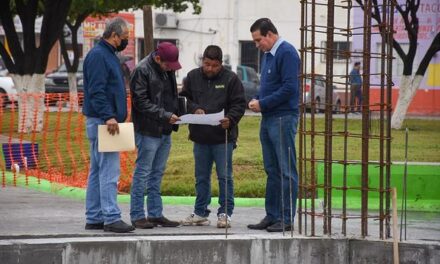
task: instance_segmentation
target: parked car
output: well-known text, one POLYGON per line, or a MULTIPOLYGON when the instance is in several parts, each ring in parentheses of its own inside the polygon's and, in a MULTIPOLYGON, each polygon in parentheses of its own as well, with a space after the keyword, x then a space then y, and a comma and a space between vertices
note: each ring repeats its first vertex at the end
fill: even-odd
POLYGON ((245 94, 246 102, 248 102, 258 94, 260 86, 260 81, 258 76, 255 70, 251 67, 246 66, 242 65, 238 65, 236 73, 238 77, 242 82, 244 88, 245 94))
MULTIPOLYGON (((324 78, 320 76, 315 77, 314 89, 315 93, 314 93, 316 105, 315 112, 323 112, 325 109, 326 95, 326 91, 325 87, 326 83, 324 78)), ((306 79, 304 88, 306 92, 305 101, 306 106, 306 110, 311 110, 311 91, 310 93, 311 85, 311 79, 306 79)), ((333 86, 333 112, 338 114, 341 110, 341 100, 338 93, 335 90, 335 86, 333 86)))
MULTIPOLYGON (((46 76, 45 83, 46 89, 46 93, 69 93, 68 74, 67 69, 64 63, 58 69, 51 73, 46 76)), ((78 70, 76 74, 77 80, 77 86, 78 92, 83 92, 83 59, 80 59, 79 62, 78 70)))
POLYGON ((8 72, 8 71, 5 66, 3 61, 0 57, 0 76, 7 76, 8 72))
POLYGON ((3 107, 12 102, 16 102, 14 103, 17 104, 17 92, 15 88, 14 83, 11 77, 7 76, 3 76, 1 77, 0 78, 0 96, 2 104, 0 106, 3 107))

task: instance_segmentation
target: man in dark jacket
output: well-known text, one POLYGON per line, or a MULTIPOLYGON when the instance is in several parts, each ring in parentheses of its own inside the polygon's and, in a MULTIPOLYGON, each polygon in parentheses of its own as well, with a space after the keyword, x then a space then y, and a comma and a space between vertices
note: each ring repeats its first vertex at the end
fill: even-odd
POLYGON ((117 205, 117 184, 120 174, 119 152, 98 152, 98 140, 97 136, 98 126, 105 124, 109 133, 113 135, 119 133, 118 122, 124 122, 127 115, 126 90, 120 64, 115 52, 124 50, 128 42, 128 30, 127 23, 121 18, 116 17, 107 24, 103 34, 103 38, 87 55, 84 62, 84 99, 83 112, 87 119, 87 134, 90 144, 90 169, 88 179, 86 201, 86 224, 85 229, 102 229, 113 232, 122 233, 133 231, 134 227, 121 221, 121 212, 117 205))
POLYGON ((175 122, 179 120, 177 114, 178 110, 177 89, 175 71, 181 68, 178 58, 179 52, 176 46, 168 42, 161 42, 156 49, 139 63, 131 76, 130 87, 132 98, 132 115, 135 131, 135 140, 138 152, 131 190, 131 216, 132 224, 137 228, 152 228, 153 226, 176 227, 179 223, 168 219, 162 215, 163 208, 160 190, 161 183, 171 146, 171 133, 178 130, 175 122), (147 206, 148 218, 145 217, 144 202, 145 193, 147 197, 147 206))
POLYGON ((222 66, 222 50, 217 46, 211 45, 206 48, 203 55, 202 67, 195 69, 188 73, 184 83, 183 90, 181 94, 187 98, 188 112, 195 114, 204 114, 215 113, 225 110, 225 116, 220 125, 216 126, 202 125, 189 125, 190 138, 194 143, 194 149, 196 188, 197 196, 193 213, 182 221, 183 225, 209 225, 208 217, 210 212, 208 208, 211 200, 210 180, 213 162, 215 162, 219 187, 219 201, 220 207, 217 214, 218 218, 217 227, 222 228, 229 227, 234 206, 232 171, 232 153, 238 137, 238 124, 245 111, 246 103, 242 83, 234 73, 222 66))

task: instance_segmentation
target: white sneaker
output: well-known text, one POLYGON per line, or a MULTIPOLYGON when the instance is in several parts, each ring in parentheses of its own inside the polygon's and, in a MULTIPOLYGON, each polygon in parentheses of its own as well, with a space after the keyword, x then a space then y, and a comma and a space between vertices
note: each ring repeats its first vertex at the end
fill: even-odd
POLYGON ((209 225, 210 223, 209 219, 206 217, 202 217, 193 213, 187 217, 183 220, 181 222, 182 225, 185 226, 190 226, 194 225, 201 226, 209 225))
POLYGON ((218 215, 217 227, 220 228, 226 228, 226 225, 229 229, 231 226, 231 217, 226 215, 227 214, 223 213, 218 215))

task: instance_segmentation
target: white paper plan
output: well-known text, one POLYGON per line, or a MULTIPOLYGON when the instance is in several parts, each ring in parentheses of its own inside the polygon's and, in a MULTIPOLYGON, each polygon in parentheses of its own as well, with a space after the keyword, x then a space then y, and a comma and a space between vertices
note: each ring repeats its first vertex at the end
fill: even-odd
POLYGON ((177 121, 176 124, 191 124, 210 125, 215 126, 220 125, 220 120, 224 118, 224 109, 220 112, 211 114, 188 114, 180 116, 181 121, 177 121))

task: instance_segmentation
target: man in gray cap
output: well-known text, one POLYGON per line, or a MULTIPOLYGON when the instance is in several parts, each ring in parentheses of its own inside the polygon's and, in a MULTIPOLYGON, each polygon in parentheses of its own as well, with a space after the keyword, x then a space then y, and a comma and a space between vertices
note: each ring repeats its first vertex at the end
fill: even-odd
POLYGON ((164 173, 171 146, 171 131, 177 131, 178 127, 175 123, 179 120, 178 115, 178 98, 175 71, 181 68, 178 58, 179 52, 176 46, 169 42, 163 42, 158 45, 157 49, 138 63, 131 77, 130 86, 132 101, 132 118, 135 130, 135 140, 138 152, 131 190, 131 200, 130 213, 132 224, 137 228, 153 228, 154 226, 173 227, 179 226, 179 222, 169 220, 162 215, 163 208, 160 190, 162 178, 164 173), (144 199, 147 195, 147 219, 144 207, 144 199))

